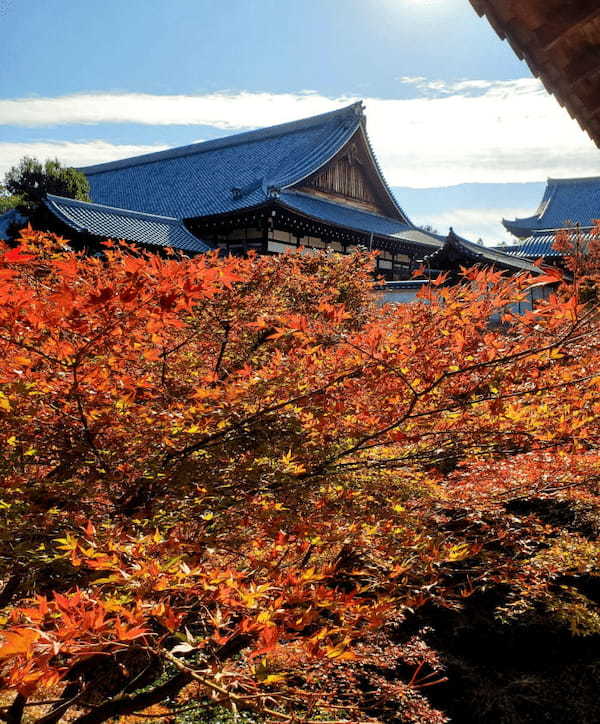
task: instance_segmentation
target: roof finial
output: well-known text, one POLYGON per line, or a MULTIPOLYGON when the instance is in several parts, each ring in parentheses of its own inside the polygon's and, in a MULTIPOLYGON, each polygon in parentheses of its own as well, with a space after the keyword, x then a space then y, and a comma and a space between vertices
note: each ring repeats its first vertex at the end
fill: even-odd
POLYGON ((364 117, 365 105, 363 100, 360 100, 353 105, 353 110, 356 116, 360 117, 364 117))

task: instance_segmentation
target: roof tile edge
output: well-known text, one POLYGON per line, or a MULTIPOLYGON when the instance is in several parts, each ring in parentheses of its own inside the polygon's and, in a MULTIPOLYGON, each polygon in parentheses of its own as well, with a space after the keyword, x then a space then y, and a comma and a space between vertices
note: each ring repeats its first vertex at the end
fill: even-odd
POLYGON ((291 132, 297 129, 313 127, 319 125, 336 116, 354 118, 357 126, 363 118, 363 101, 357 101, 347 106, 314 116, 285 123, 235 134, 224 137, 141 155, 94 165, 78 167, 78 170, 87 175, 91 175, 128 167, 143 165, 171 158, 177 158, 226 147, 238 145, 251 141, 261 140, 291 132))
POLYGON ((582 177, 576 177, 558 178, 548 177, 547 182, 549 184, 566 184, 575 183, 596 182, 600 182, 600 176, 584 176, 582 177))
POLYGON ((49 201, 53 203, 60 203, 65 205, 74 207, 79 206, 111 212, 118 214, 123 214, 138 218, 146 218, 150 220, 162 221, 168 223, 179 224, 183 220, 176 217, 165 216, 118 207, 115 207, 90 201, 89 202, 51 194, 47 194, 44 202, 49 201))
MULTIPOLYGON (((212 247, 203 240, 192 234, 186 226, 183 219, 162 216, 104 205, 92 202, 87 202, 51 194, 47 194, 43 201, 48 210, 69 227, 79 233, 87 233, 101 238, 106 235, 93 232, 70 217, 62 210, 61 205, 69 207, 85 207, 99 211, 104 211, 110 214, 133 217, 140 220, 163 224, 167 226, 179 228, 197 245, 205 248, 194 250, 201 252, 211 251, 212 247)), ((145 243, 138 239, 135 243, 145 243)), ((182 248, 183 252, 191 249, 182 248)))
MULTIPOLYGON (((283 194, 288 195, 298 196, 310 199, 315 199, 324 204, 342 207, 351 211, 355 211, 365 215, 396 223, 401 223, 405 223, 407 227, 406 231, 420 231, 422 230, 415 226, 410 221, 406 222, 401 222, 399 219, 370 211, 339 203, 333 200, 317 197, 305 192, 290 188, 285 188, 283 194)), ((279 200, 286 208, 285 197, 279 200)), ((354 227, 346 227, 350 229, 354 229, 354 227)), ((389 235, 391 239, 394 235, 389 235)))

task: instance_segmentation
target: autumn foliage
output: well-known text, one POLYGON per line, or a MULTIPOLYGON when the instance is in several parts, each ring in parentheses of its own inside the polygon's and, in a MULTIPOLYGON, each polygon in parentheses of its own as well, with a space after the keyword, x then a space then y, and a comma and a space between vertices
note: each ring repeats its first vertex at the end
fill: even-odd
POLYGON ((503 591, 495 613, 505 621, 545 617, 577 635, 600 633, 598 604, 577 585, 597 568, 600 547, 594 534, 570 533, 534 511, 549 501, 561 502, 593 519, 599 510, 600 342, 597 307, 579 300, 557 272, 543 278, 557 290, 534 311, 517 317, 510 311, 533 281, 488 270, 467 270, 461 286, 432 288, 418 303, 391 307, 376 304, 369 255, 318 254, 239 258, 159 256, 108 242, 100 259, 62 249, 61 239, 26 230, 17 248, 2 247, 0 259, 0 558, 3 607, 0 685, 7 694, 5 720, 91 724, 143 712, 170 717, 189 708, 247 710, 267 721, 326 721, 443 722, 448 719, 427 698, 447 677, 444 662, 415 621, 426 610, 460 611, 468 600, 491 588, 503 591), (518 515, 515 504, 532 504, 518 515))
POLYGON ((578 226, 572 229, 564 229, 557 232, 553 246, 555 250, 560 252, 564 257, 566 267, 571 274, 574 291, 580 299, 590 299, 597 298, 599 292, 598 285, 600 277, 600 220, 596 220, 593 229, 584 231, 578 226))

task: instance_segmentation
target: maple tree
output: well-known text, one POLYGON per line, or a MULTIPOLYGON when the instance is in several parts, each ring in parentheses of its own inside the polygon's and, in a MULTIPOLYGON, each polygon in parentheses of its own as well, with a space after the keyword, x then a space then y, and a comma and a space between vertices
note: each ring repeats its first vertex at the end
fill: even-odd
POLYGON ((584 300, 588 298, 592 299, 598 295, 597 283, 600 276, 600 220, 597 220, 591 230, 584 231, 578 226, 572 229, 563 229, 557 232, 553 247, 562 254, 567 269, 572 274, 574 290, 578 297, 584 300))
POLYGON ((444 722, 448 719, 426 696, 446 679, 445 663, 413 620, 425 609, 457 611, 479 592, 495 586, 505 591, 496 613, 507 620, 546 616, 579 635, 600 633, 598 604, 577 585, 597 564, 600 547, 594 536, 570 534, 530 509, 517 516, 515 505, 559 501, 594 515, 598 510, 600 347, 597 305, 579 298, 557 270, 537 278, 509 277, 489 269, 464 270, 464 283, 447 288, 440 277, 415 305, 377 305, 370 255, 304 254, 240 258, 160 256, 122 244, 106 242, 102 259, 66 250, 60 237, 24 230, 17 248, 2 247, 0 259, 0 394, 1 490, 0 577, 4 580, 0 686, 13 697, 3 710, 6 722, 18 724, 25 714, 40 724, 69 720, 89 724, 131 715, 160 716, 225 707, 281 722, 329 721, 444 722), (534 281, 555 284, 556 291, 523 316, 511 312, 534 281))

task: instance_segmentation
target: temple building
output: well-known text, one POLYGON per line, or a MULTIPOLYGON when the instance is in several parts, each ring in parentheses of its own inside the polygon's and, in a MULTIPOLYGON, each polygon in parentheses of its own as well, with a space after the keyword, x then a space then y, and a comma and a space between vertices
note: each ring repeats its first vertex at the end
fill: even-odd
POLYGON ((544 196, 536 213, 529 217, 512 220, 503 219, 503 224, 508 231, 521 240, 520 244, 497 248, 507 255, 530 260, 541 258, 550 263, 559 261, 562 255, 554 247, 557 232, 564 230, 572 231, 576 229, 584 242, 592 239, 595 222, 600 219, 600 176, 587 178, 549 179, 544 196))
POLYGON ((478 263, 496 266, 515 272, 538 271, 527 262, 471 243, 454 234, 447 238, 418 228, 398 204, 381 171, 367 135, 363 105, 359 102, 338 110, 302 120, 173 149, 83 168, 91 186, 91 203, 48 195, 46 203, 52 225, 73 239, 89 246, 103 237, 129 240, 152 248, 171 247, 193 254, 217 247, 224 253, 243 254, 251 250, 270 255, 299 247, 334 250, 346 254, 359 247, 378 251, 377 270, 387 281, 407 280, 416 266, 426 261, 433 271, 478 263))

